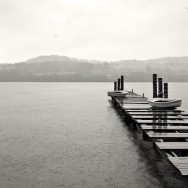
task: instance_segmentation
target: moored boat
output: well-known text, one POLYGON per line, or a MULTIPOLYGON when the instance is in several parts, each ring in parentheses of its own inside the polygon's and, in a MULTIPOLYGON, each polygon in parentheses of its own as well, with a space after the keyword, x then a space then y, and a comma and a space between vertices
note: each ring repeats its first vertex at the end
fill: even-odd
POLYGON ((111 91, 107 92, 108 96, 113 97, 123 97, 127 95, 128 93, 128 91, 124 90, 121 90, 117 91, 111 91))
POLYGON ((182 99, 176 99, 160 98, 154 98, 152 99, 148 99, 149 104, 153 107, 160 108, 173 108, 180 107, 182 102, 182 99))

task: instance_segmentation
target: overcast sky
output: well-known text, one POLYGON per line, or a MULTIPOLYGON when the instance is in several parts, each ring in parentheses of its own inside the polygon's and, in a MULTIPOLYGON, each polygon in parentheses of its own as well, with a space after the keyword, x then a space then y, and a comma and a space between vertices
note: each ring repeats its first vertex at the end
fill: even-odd
POLYGON ((145 59, 162 57, 167 56, 184 56, 188 55, 188 0, 0 0, 0 63, 12 63, 22 61, 41 55, 49 55, 54 54, 86 59, 107 60, 134 59, 145 59))

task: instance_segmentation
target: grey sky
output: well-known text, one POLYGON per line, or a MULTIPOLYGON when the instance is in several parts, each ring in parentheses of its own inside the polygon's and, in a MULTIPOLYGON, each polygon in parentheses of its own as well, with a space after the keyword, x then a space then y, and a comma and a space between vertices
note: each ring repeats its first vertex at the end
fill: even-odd
POLYGON ((0 63, 16 62, 23 61, 35 56, 56 54, 79 58, 106 60, 135 59, 144 59, 161 57, 166 56, 183 56, 188 55, 188 0, 0 0, 0 63))

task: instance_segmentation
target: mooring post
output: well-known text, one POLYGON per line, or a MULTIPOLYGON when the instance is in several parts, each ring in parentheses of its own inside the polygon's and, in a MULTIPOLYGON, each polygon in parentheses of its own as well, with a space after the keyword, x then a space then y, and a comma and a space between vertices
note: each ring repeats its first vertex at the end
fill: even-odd
POLYGON ((163 97, 163 83, 162 78, 158 78, 158 97, 161 98, 163 97))
POLYGON ((143 94, 143 99, 144 97, 144 92, 143 94))
POLYGON ((117 83, 118 82, 114 81, 114 91, 117 91, 117 83))
POLYGON ((133 90, 132 88, 132 92, 133 94, 133 90))
POLYGON ((125 76, 121 75, 121 90, 124 90, 124 77, 125 76))
POLYGON ((156 98, 157 96, 157 74, 153 74, 153 98, 156 98))
POLYGON ((164 98, 168 98, 168 83, 164 83, 164 98))
POLYGON ((121 82, 119 77, 118 80, 118 90, 121 90, 121 85, 120 87, 121 82))

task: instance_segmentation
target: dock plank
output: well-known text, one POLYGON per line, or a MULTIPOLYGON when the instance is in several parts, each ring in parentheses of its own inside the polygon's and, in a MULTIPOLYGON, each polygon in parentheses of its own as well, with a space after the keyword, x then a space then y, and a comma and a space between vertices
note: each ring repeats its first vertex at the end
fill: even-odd
POLYGON ((144 130, 152 130, 157 131, 155 130, 164 131, 169 131, 167 130, 172 131, 170 130, 175 131, 184 131, 188 130, 188 126, 166 126, 160 125, 162 126, 158 125, 148 125, 150 126, 145 125, 141 125, 141 129, 144 130))
POLYGON ((121 103, 126 104, 140 104, 138 105, 143 104, 150 104, 147 102, 142 101, 144 102, 141 101, 124 101, 121 103))
POLYGON ((163 133, 165 132, 160 133, 156 132, 146 132, 147 137, 152 139, 153 138, 163 139, 168 138, 188 138, 188 133, 163 133))
POLYGON ((123 109, 127 110, 125 111, 130 110, 147 110, 151 109, 151 106, 148 104, 139 104, 141 105, 135 104, 122 104, 123 109))
POLYGON ((125 101, 125 103, 130 101, 135 102, 147 102, 147 105, 149 103, 146 98, 140 97, 128 97, 124 98, 117 98, 117 101, 120 102, 124 103, 125 101))
POLYGON ((188 119, 188 117, 178 116, 142 116, 132 115, 132 118, 136 119, 147 120, 159 120, 157 119, 166 120, 179 120, 188 119))
POLYGON ((157 147, 161 150, 188 150, 188 142, 155 142, 156 147, 157 147))
POLYGON ((184 124, 188 125, 188 120, 137 120, 135 121, 139 124, 155 124, 155 125, 159 124, 164 125, 168 124, 177 125, 186 125, 184 124))
POLYGON ((137 108, 139 109, 129 109, 125 110, 129 113, 130 112, 145 112, 143 113, 148 112, 152 112, 154 113, 158 112, 169 113, 169 112, 178 113, 184 112, 186 111, 178 110, 172 110, 168 109, 164 110, 165 109, 161 110, 163 109, 159 110, 158 108, 158 110, 154 109, 150 108, 152 109, 143 109, 145 110, 141 109, 137 108))
POLYGON ((173 166, 182 174, 180 175, 187 176, 188 174, 188 157, 168 157, 168 159, 173 166))
POLYGON ((127 112, 131 115, 140 116, 160 116, 158 117, 163 116, 188 116, 188 114, 184 113, 177 112, 177 113, 170 112, 166 113, 160 112, 141 112, 143 113, 139 112, 127 112))

